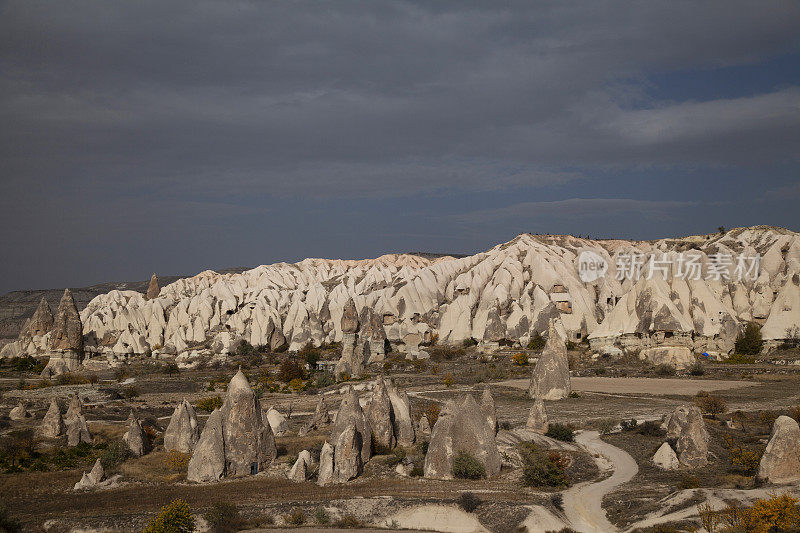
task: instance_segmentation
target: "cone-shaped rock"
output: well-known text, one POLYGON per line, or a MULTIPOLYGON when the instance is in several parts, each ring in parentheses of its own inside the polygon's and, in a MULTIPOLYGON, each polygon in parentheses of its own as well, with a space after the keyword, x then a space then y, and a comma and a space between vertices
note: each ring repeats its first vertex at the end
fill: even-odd
POLYGON ((669 443, 665 442, 659 448, 652 458, 653 463, 658 467, 665 470, 673 470, 680 467, 680 462, 675 452, 669 443))
POLYGON ((677 453, 681 464, 694 468, 704 466, 708 463, 708 448, 709 436, 700 410, 695 406, 680 406, 671 413, 666 422, 667 430, 667 438, 676 442, 677 453))
POLYGON ((46 438, 55 438, 64 434, 65 430, 65 425, 57 401, 53 398, 40 426, 40 434, 46 438))
POLYGON ((359 326, 358 314, 354 300, 350 298, 344 308, 341 320, 341 328, 343 333, 357 333, 359 326))
POLYGON ((69 351, 81 354, 83 347, 83 340, 81 319, 72 295, 69 289, 65 289, 54 318, 53 331, 50 338, 50 346, 52 350, 59 351, 69 351))
POLYGON ((455 401, 449 400, 441 412, 434 426, 424 464, 424 475, 428 478, 452 479, 453 458, 461 451, 467 452, 483 464, 488 478, 500 472, 501 461, 496 442, 494 433, 486 422, 484 414, 473 397, 468 394, 455 401))
POLYGON ((394 448, 396 443, 394 432, 394 417, 392 404, 387 391, 385 381, 379 377, 374 388, 370 404, 367 415, 372 432, 373 444, 377 449, 378 445, 386 450, 390 450, 394 448))
POLYGON ((267 421, 272 431, 275 436, 283 436, 288 430, 288 423, 285 417, 277 410, 273 407, 270 407, 266 414, 267 421))
POLYGON ((320 463, 318 473, 317 484, 323 486, 331 483, 333 479, 333 471, 334 467, 333 463, 334 457, 334 448, 326 441, 323 445, 320 455, 320 463))
POLYGON ((67 440, 67 445, 70 447, 77 446, 80 442, 91 444, 92 442, 92 437, 90 433, 85 419, 83 415, 80 414, 68 420, 66 428, 67 440))
POLYGON ((83 414, 82 403, 77 393, 73 393, 64 418, 66 422, 69 422, 71 419, 83 414))
POLYGON ((393 380, 389 379, 387 383, 387 391, 392 404, 394 419, 394 431, 397 444, 406 447, 413 445, 416 440, 415 428, 411 414, 411 405, 407 394, 399 392, 393 380))
POLYGON ((554 321, 550 320, 548 338, 545 346, 532 372, 529 390, 530 398, 540 397, 544 400, 557 400, 565 398, 570 394, 571 390, 568 358, 565 343, 555 328, 554 321))
POLYGON ((431 429, 429 421, 426 415, 422 415, 419 420, 418 427, 418 434, 426 438, 430 437, 431 433, 431 429))
POLYGON ((787 416, 782 415, 775 420, 770 439, 760 461, 757 478, 772 483, 791 483, 800 480, 800 428, 797 421, 787 416))
POLYGON ((168 426, 164 434, 164 446, 167 451, 176 451, 187 454, 192 452, 199 439, 199 426, 194 408, 184 399, 175 409, 172 415, 168 426))
POLYGON ((498 425, 495 402, 488 386, 484 390, 481 399, 481 404, 480 406, 492 431, 496 434, 498 430, 498 425))
POLYGON ((12 409, 9 414, 9 418, 15 421, 22 420, 29 417, 30 415, 27 410, 22 400, 20 400, 17 406, 12 409))
POLYGON ((299 436, 303 436, 310 432, 321 428, 322 427, 331 423, 331 419, 327 404, 323 394, 319 394, 318 400, 313 417, 302 427, 298 433, 299 436))
POLYGON ((350 425, 354 425, 356 431, 359 435, 359 440, 361 444, 361 453, 362 463, 367 462, 371 455, 371 449, 372 445, 371 436, 371 429, 366 417, 360 405, 358 396, 351 385, 344 396, 337 412, 333 426, 330 439, 335 449, 341 433, 347 429, 350 425))
POLYGON ((25 327, 20 333, 20 337, 30 337, 47 334, 53 328, 54 318, 51 308, 47 300, 43 297, 32 317, 25 327))
POLYGON ((96 484, 100 482, 104 479, 105 475, 103 467, 100 458, 98 458, 95 463, 91 471, 88 476, 92 482, 96 484))
POLYGON ((225 461, 223 415, 219 409, 215 409, 210 415, 202 432, 198 443, 188 464, 187 480, 197 482, 204 482, 217 481, 225 475, 225 461))
POLYGON ((92 488, 96 485, 85 471, 84 471, 81 478, 74 486, 74 490, 83 490, 92 488))
POLYGON ((548 419, 544 403, 541 398, 536 398, 533 405, 530 410, 526 425, 527 428, 539 434, 545 434, 549 428, 548 419))
POLYGON ((309 472, 313 463, 311 453, 307 450, 303 450, 298 456, 296 461, 288 474, 289 479, 296 482, 303 482, 307 480, 309 475, 309 472))
POLYGON ((343 483, 355 478, 362 473, 363 469, 362 451, 365 447, 362 437, 362 433, 359 432, 353 419, 348 419, 348 425, 338 434, 334 444, 334 467, 332 480, 336 483, 343 483))
POLYGON ((123 437, 123 438, 133 456, 140 457, 146 454, 149 450, 149 440, 143 429, 141 422, 138 418, 134 418, 130 423, 128 431, 123 437))
POLYGON ((150 280, 145 296, 146 300, 151 300, 156 298, 159 296, 160 290, 159 286, 158 279, 155 273, 153 273, 150 280))
POLYGON ((269 425, 264 423, 260 402, 240 369, 228 385, 226 400, 220 410, 223 418, 226 470, 227 476, 240 476, 258 473, 271 464, 277 453, 274 436, 269 425))

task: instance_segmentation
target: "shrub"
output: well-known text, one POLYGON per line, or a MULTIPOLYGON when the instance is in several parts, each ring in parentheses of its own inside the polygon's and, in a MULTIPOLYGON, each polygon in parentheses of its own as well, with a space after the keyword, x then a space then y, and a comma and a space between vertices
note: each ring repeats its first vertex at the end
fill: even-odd
POLYGON ((577 344, 573 341, 569 340, 565 342, 565 346, 568 351, 572 351, 577 349, 577 344))
POLYGON ((112 470, 127 459, 130 455, 130 450, 126 443, 120 440, 110 442, 107 447, 101 452, 100 457, 101 463, 105 470, 112 470))
POLYGON ((487 477, 484 465, 479 460, 469 453, 461 449, 457 454, 453 460, 452 475, 458 479, 479 479, 487 477))
POLYGON ((729 435, 723 436, 723 445, 728 449, 731 466, 732 471, 748 476, 755 475, 758 469, 762 453, 756 448, 743 446, 740 442, 729 435))
POLYGON ((207 397, 199 399, 197 403, 197 408, 204 411, 210 412, 217 408, 221 408, 223 401, 220 395, 217 395, 212 397, 207 397))
POLYGON ((658 437, 662 436, 664 432, 659 422, 651 420, 648 420, 638 426, 637 432, 642 435, 649 436, 654 436, 658 437))
POLYGON ((171 450, 164 460, 165 464, 170 471, 177 472, 181 472, 186 470, 190 458, 190 454, 185 454, 175 450, 171 450))
POLYGON ((476 346, 478 345, 478 341, 471 337, 467 339, 466 339, 462 342, 462 346, 466 348, 469 347, 476 346))
POLYGON ((529 361, 528 355, 524 352, 518 352, 512 356, 512 363, 519 366, 523 366, 528 365, 529 361))
POLYGON ((294 509, 289 513, 284 516, 284 520, 287 524, 292 525, 301 525, 305 523, 306 517, 302 509, 294 509))
POLYGON ((133 385, 129 385, 131 386, 124 387, 121 392, 123 397, 127 399, 138 397, 140 393, 137 387, 133 385))
POLYGON ((158 515, 152 519, 144 530, 144 533, 193 533, 195 525, 195 519, 190 507, 183 499, 177 499, 162 507, 158 515))
POLYGON ((568 479, 561 464, 556 463, 533 442, 523 442, 518 445, 518 449, 522 460, 523 472, 522 479, 524 486, 537 487, 545 486, 548 487, 563 487, 568 485, 568 479))
POLYGON ((18 429, 11 432, 3 438, 0 444, 0 449, 3 454, 7 455, 12 466, 19 466, 25 461, 31 459, 34 455, 36 443, 33 429, 18 429))
POLYGON ((443 384, 448 388, 452 386, 454 382, 454 379, 451 373, 447 373, 443 378, 443 384))
POLYGON ((278 376, 281 381, 288 383, 295 379, 304 379, 305 375, 304 370, 296 360, 287 357, 281 361, 278 376))
POLYGON ((527 350, 539 351, 543 350, 546 344, 546 340, 537 330, 531 338, 527 346, 527 350))
POLYGON ((566 442, 574 442, 574 433, 572 429, 565 425, 558 423, 553 423, 549 425, 547 432, 546 431, 545 435, 551 438, 566 442))
POLYGON ((798 525, 800 525, 800 513, 797 507, 798 499, 787 492, 780 495, 774 494, 765 499, 759 499, 755 501, 752 507, 752 512, 756 520, 762 524, 767 531, 782 531, 797 530, 798 525))
POLYGON ((656 375, 661 376, 673 376, 677 373, 674 367, 668 364, 659 364, 655 369, 656 375))
POLYGON ((607 418, 605 419, 601 419, 596 422, 598 431, 602 434, 608 434, 612 432, 615 428, 617 424, 615 420, 607 418))
POLYGON ((626 420, 622 420, 620 424, 622 431, 632 431, 636 429, 638 425, 638 421, 636 419, 632 418, 633 419, 626 420))
POLYGON ((570 398, 580 398, 581 396, 578 392, 574 391, 571 391, 568 396, 570 398))
POLYGON ((741 354, 734 353, 727 357, 724 361, 727 364, 753 364, 756 362, 754 357, 741 354))
POLYGON ((246 524, 240 515, 238 508, 233 504, 222 502, 218 502, 202 515, 210 527, 211 533, 233 533, 244 528, 246 524))
POLYGON ((677 487, 681 490, 692 489, 701 487, 702 482, 699 477, 687 473, 681 475, 680 480, 677 487))
POLYGON ((727 404, 722 398, 704 391, 699 391, 694 399, 695 404, 701 409, 701 411, 712 416, 712 418, 716 419, 717 415, 725 413, 727 410, 727 404))
POLYGON ((457 357, 464 356, 466 353, 463 347, 456 347, 445 345, 437 345, 431 347, 428 351, 431 357, 434 361, 451 360, 457 357))
POLYGON ((693 376, 702 376, 705 372, 705 370, 702 364, 698 361, 694 363, 689 367, 689 374, 693 376))
POLYGON ((757 355, 761 351, 763 340, 759 325, 754 322, 749 322, 736 338, 734 347, 735 353, 746 355, 757 355))
POLYGON ((420 477, 424 476, 424 469, 422 465, 420 464, 415 464, 412 469, 410 473, 411 478, 412 477, 420 477))
POLYGON ((482 501, 478 496, 471 492, 464 492, 459 495, 458 504, 464 511, 468 512, 472 512, 479 507, 482 501))
POLYGON ((327 512, 324 507, 319 507, 315 512, 315 519, 316 523, 322 525, 326 525, 330 523, 330 518, 327 512))
POLYGON ((343 516, 338 520, 336 521, 334 525, 339 528, 352 529, 358 529, 363 527, 363 525, 353 514, 348 514, 343 516))

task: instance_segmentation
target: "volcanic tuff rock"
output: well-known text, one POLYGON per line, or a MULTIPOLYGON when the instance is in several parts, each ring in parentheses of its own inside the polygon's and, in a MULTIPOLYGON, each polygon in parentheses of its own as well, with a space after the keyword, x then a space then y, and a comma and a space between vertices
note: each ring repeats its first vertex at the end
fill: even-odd
POLYGON ((453 458, 461 451, 467 452, 477 459, 483 464, 488 477, 499 474, 501 462, 494 434, 478 404, 471 395, 466 394, 456 401, 450 400, 441 411, 433 429, 424 464, 424 474, 426 478, 452 479, 453 458))
POLYGON ((288 474, 289 479, 296 482, 302 482, 308 479, 313 462, 311 454, 308 450, 302 450, 288 474))
POLYGON ((529 395, 532 399, 538 397, 544 400, 557 400, 565 398, 570 394, 571 390, 568 358, 564 340, 559 334, 555 326, 555 321, 551 320, 549 325, 547 342, 532 372, 529 390, 529 395))
POLYGON ((149 452, 149 440, 142 426, 141 422, 138 418, 134 417, 130 422, 128 431, 123 435, 122 439, 127 445, 132 455, 139 458, 149 452))
POLYGON ((652 458, 653 463, 660 468, 666 470, 673 470, 680 467, 680 462, 675 452, 669 444, 666 442, 661 445, 652 458))
POLYGON ((155 273, 153 273, 150 280, 145 296, 146 300, 152 300, 158 297, 160 290, 157 277, 155 273))
POLYGON ((206 424, 188 466, 187 480, 201 482, 217 480, 224 476, 240 476, 258 473, 271 464, 277 453, 274 436, 268 422, 265 424, 260 403, 243 373, 239 370, 229 383, 225 400, 221 408, 213 412, 206 424))
POLYGON ((383 378, 379 377, 373 389, 372 398, 367 413, 367 417, 371 428, 371 432, 375 447, 379 446, 386 450, 390 450, 394 448, 396 444, 394 429, 394 415, 391 401, 383 378))
POLYGON ((176 451, 187 454, 191 453, 195 447, 199 439, 199 426, 195 410, 191 404, 184 399, 175 409, 171 416, 169 424, 164 434, 164 448, 169 451, 176 451))
MULTIPOLYGON (((362 464, 367 462, 371 455, 372 442, 371 437, 371 429, 368 421, 362 409, 357 395, 352 386, 350 386, 344 395, 336 415, 331 433, 330 440, 335 450, 340 440, 340 435, 352 425, 358 436, 358 441, 362 464)), ((355 441, 349 441, 346 439, 342 442, 349 446, 353 445, 355 441)))
POLYGON ((321 428, 331 423, 331 420, 327 405, 323 394, 319 394, 319 398, 315 410, 313 417, 302 427, 298 433, 299 436, 303 436, 310 432, 321 428))
POLYGON ((288 423, 285 417, 278 411, 274 407, 270 407, 266 414, 267 422, 275 436, 283 436, 288 430, 288 423))
POLYGON ((326 441, 323 445, 320 455, 320 464, 317 479, 317 484, 321 486, 329 484, 333 481, 333 473, 334 467, 333 463, 334 459, 334 448, 326 441))
POLYGON ((421 437, 429 438, 431 434, 431 430, 430 423, 426 415, 422 415, 420 418, 418 423, 417 434, 423 436, 421 437))
POLYGON ((700 410, 695 406, 678 406, 669 416, 666 421, 667 433, 667 439, 675 441, 677 453, 681 464, 694 468, 704 466, 708 463, 708 450, 709 436, 700 410))
POLYGON ((83 413, 82 403, 77 393, 73 393, 70 400, 65 416, 65 421, 68 422, 73 418, 79 415, 82 415, 83 413))
POLYGON ((67 419, 66 426, 67 446, 72 447, 76 446, 81 443, 86 443, 91 444, 93 439, 89 431, 88 426, 84 417, 81 413, 71 418, 67 419))
POLYGON ((103 481, 105 474, 102 464, 99 457, 88 475, 84 470, 81 480, 74 486, 74 490, 79 490, 93 488, 103 481))
POLYGON ((83 346, 83 330, 80 316, 71 293, 66 288, 58 307, 54 320, 50 341, 51 341, 50 348, 55 351, 68 352, 74 352, 76 356, 82 352, 83 346))
POLYGON ((20 400, 17 406, 12 409, 9 414, 9 418, 15 421, 22 420, 31 416, 27 410, 22 400, 20 400))
POLYGON ((42 436, 46 438, 55 438, 63 435, 65 431, 65 427, 58 403, 55 398, 53 398, 40 426, 39 430, 42 436))
POLYGON ((95 297, 81 314, 87 351, 114 354, 142 354, 159 344, 167 355, 188 352, 190 345, 205 344, 220 354, 233 350, 239 337, 255 345, 287 342, 293 351, 310 341, 317 344, 343 340, 342 318, 345 306, 353 299, 345 329, 356 335, 355 320, 366 307, 382 322, 387 339, 397 343, 411 332, 427 338, 436 333, 441 344, 455 344, 470 338, 493 342, 505 327, 504 338, 526 342, 534 331, 543 333, 550 319, 558 318, 560 332, 565 340, 578 341, 587 338, 595 351, 615 347, 633 353, 656 345, 686 346, 695 351, 729 351, 740 326, 750 320, 765 320, 762 333, 769 346, 787 337, 787 330, 800 324, 800 235, 785 229, 761 226, 735 229, 725 233, 649 241, 591 240, 565 236, 523 234, 486 252, 463 258, 440 257, 433 259, 412 255, 389 255, 362 261, 307 259, 295 264, 278 263, 235 274, 207 271, 162 287, 159 297, 149 300, 136 291, 117 290, 95 297), (671 262, 671 272, 678 272, 682 254, 696 255, 702 268, 700 280, 648 275, 650 257, 671 262), (593 249, 609 263, 607 275, 590 284, 580 281, 575 264, 578 252, 586 246, 593 249), (617 278, 617 263, 632 254, 641 254, 644 266, 639 280, 617 278), (734 271, 738 256, 761 255, 760 270, 754 279, 737 280, 734 271), (709 265, 721 254, 731 254, 735 262, 723 278, 708 277, 709 265))
POLYGON ((351 418, 347 420, 347 425, 336 436, 333 447, 334 448, 333 469, 332 481, 338 483, 343 483, 355 478, 361 474, 363 470, 365 450, 367 458, 369 455, 369 451, 362 437, 363 434, 359 431, 354 420, 351 418))
POLYGON ((800 480, 800 428, 797 421, 787 416, 782 415, 775 420, 769 442, 760 461, 757 477, 762 480, 772 483, 791 483, 800 480))
POLYGON ((392 404, 394 433, 398 445, 407 447, 413 445, 416 441, 416 435, 413 420, 411 414, 411 404, 407 393, 398 391, 394 381, 390 378, 386 384, 386 389, 392 404))
POLYGON ((45 298, 43 297, 29 322, 24 326, 20 333, 20 338, 27 337, 33 337, 46 334, 52 330, 54 323, 54 317, 50 306, 45 298))
POLYGON ((526 427, 540 434, 545 434, 549 428, 548 419, 544 403, 541 398, 537 397, 534 402, 534 403, 529 412, 529 415, 526 423, 526 427))
POLYGON ((484 390, 481 397, 481 409, 486 417, 487 422, 494 433, 497 434, 498 428, 498 423, 495 403, 488 385, 484 390))

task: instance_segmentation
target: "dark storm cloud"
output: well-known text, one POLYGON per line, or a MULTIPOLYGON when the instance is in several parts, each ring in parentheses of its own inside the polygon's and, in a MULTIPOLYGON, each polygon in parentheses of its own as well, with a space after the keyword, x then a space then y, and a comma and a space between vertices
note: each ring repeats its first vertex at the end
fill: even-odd
MULTIPOLYGON (((20 264, 3 266, 11 286, 37 284, 26 265, 46 247, 105 242, 105 257, 122 254, 129 271, 90 269, 90 249, 52 281, 63 285, 78 271, 85 280, 150 271, 150 263, 191 272, 203 246, 199 237, 183 264, 169 258, 171 251, 131 244, 130 232, 157 232, 171 244, 210 224, 230 230, 206 238, 235 256, 234 263, 271 261, 312 253, 297 242, 311 242, 319 226, 347 233, 335 220, 372 217, 373 202, 414 205, 415 221, 406 209, 381 208, 385 226, 376 235, 432 235, 424 244, 444 248, 461 228, 408 228, 424 218, 484 212, 513 212, 516 205, 586 198, 586 191, 629 202, 695 202, 694 190, 676 188, 673 198, 627 198, 628 187, 614 172, 640 172, 642 181, 657 180, 654 170, 737 168, 739 182, 755 181, 777 190, 797 167, 800 141, 800 93, 795 72, 775 76, 779 83, 746 83, 690 100, 651 97, 651 75, 679 83, 693 72, 742 68, 799 51, 800 5, 789 2, 593 2, 589 3, 269 2, 15 2, 0 3, 0 161, 4 193, 0 202, 7 245, 17 250, 20 264), (264 251, 238 252, 279 225, 281 242, 264 251)), ((358 248, 341 238, 341 254, 374 254, 386 250, 383 240, 358 248)), ((499 233, 485 234, 476 246, 504 236, 499 233)))

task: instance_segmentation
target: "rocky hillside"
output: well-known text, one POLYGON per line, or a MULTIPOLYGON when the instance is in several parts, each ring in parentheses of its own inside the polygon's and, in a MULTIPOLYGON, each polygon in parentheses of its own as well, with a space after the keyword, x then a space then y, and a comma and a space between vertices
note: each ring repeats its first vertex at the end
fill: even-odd
POLYGON ((522 235, 479 254, 458 258, 397 254, 359 261, 307 259, 295 264, 277 263, 238 273, 203 272, 162 287, 158 298, 146 300, 140 292, 118 289, 97 296, 81 311, 87 350, 111 354, 133 354, 155 349, 174 354, 197 350, 223 354, 243 339, 254 345, 279 345, 285 341, 295 350, 310 341, 316 344, 342 340, 341 319, 344 307, 352 297, 359 312, 379 315, 389 341, 400 342, 410 334, 423 340, 437 334, 439 342, 460 343, 469 338, 485 343, 527 339, 535 332, 545 332, 550 319, 556 319, 560 334, 577 343, 588 339, 595 349, 612 346, 633 350, 662 345, 687 346, 695 350, 727 352, 741 324, 753 320, 763 324, 764 338, 777 343, 800 325, 800 234, 781 228, 760 226, 730 230, 725 233, 649 241, 591 240, 563 235, 522 235), (605 275, 584 282, 578 274, 578 259, 586 249, 605 263, 605 275), (761 258, 755 269, 738 271, 740 258, 761 258), (626 260, 642 268, 630 273, 626 260))

